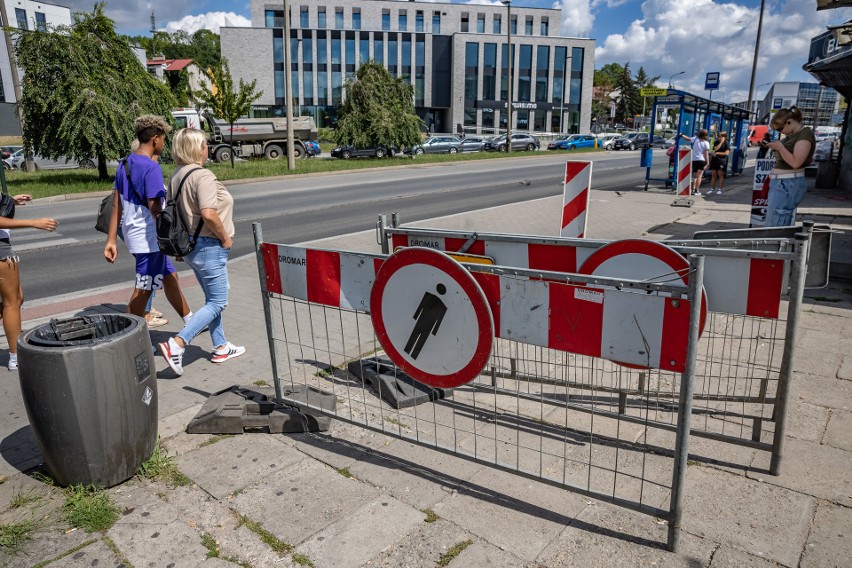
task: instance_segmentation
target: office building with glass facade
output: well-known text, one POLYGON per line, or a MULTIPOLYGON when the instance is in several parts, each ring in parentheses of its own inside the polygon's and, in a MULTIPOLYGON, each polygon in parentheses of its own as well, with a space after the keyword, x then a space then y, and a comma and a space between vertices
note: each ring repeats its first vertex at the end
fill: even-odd
MULTIPOLYGON (((513 130, 543 132, 589 132, 594 64, 594 40, 560 37, 561 11, 511 5, 511 11, 504 6, 375 0, 292 0, 289 4, 291 26, 290 45, 294 112, 313 116, 321 127, 332 123, 336 107, 343 101, 346 80, 364 62, 375 61, 413 85, 415 109, 432 132, 451 132, 463 126, 466 132, 490 133, 506 128, 509 67, 508 33, 511 37, 512 55, 513 130)), ((228 59, 234 79, 256 80, 263 97, 255 103, 254 116, 283 114, 288 98, 285 88, 283 4, 252 0, 252 28, 221 28, 222 55, 228 59)))

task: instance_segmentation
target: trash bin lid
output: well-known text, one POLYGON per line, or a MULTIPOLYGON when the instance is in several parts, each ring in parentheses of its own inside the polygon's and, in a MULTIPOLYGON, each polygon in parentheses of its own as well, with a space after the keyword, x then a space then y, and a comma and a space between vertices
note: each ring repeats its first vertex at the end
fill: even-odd
POLYGON ((51 321, 36 328, 26 336, 27 342, 34 345, 46 347, 80 346, 108 341, 131 331, 138 325, 140 320, 134 316, 123 314, 96 314, 62 319, 51 319, 51 321))

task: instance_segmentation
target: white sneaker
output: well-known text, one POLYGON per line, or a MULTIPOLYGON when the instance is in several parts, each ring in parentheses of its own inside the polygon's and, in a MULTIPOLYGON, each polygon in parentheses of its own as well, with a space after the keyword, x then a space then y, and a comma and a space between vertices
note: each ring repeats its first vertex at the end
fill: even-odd
POLYGON ((723 193, 721 189, 719 189, 716 191, 716 195, 722 195, 722 193, 723 193))
POLYGON ((212 363, 222 363, 230 359, 238 357, 246 352, 245 346, 236 346, 229 342, 221 348, 214 350, 211 359, 212 363))
POLYGON ((712 188, 710 191, 709 189, 705 195, 705 196, 709 196, 713 195, 714 191, 712 188))
POLYGON ((162 342, 158 344, 159 350, 173 371, 179 376, 183 375, 182 360, 184 350, 179 347, 174 340, 170 338, 167 342, 162 342))
POLYGON ((18 365, 16 361, 10 361, 8 364, 8 370, 11 371, 17 371, 18 369, 18 365))

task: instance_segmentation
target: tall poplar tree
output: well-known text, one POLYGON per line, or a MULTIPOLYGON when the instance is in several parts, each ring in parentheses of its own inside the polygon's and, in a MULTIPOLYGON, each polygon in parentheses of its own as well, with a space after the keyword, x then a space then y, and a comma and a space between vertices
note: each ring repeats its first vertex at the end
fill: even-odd
POLYGON ((132 127, 135 118, 143 114, 159 114, 168 118, 175 101, 167 86, 150 75, 125 40, 116 33, 113 21, 103 14, 104 3, 97 3, 92 12, 75 12, 72 26, 56 26, 44 31, 18 31, 14 42, 17 61, 24 72, 21 101, 24 145, 35 154, 54 159, 65 157, 76 160, 96 159, 100 180, 109 179, 106 162, 127 154, 134 135, 132 127))

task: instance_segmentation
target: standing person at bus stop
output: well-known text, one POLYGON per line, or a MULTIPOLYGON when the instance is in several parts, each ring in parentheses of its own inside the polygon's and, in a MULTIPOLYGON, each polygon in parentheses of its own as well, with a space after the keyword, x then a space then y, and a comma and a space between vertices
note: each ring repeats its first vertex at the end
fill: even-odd
POLYGON ((700 187, 704 174, 709 162, 709 155, 710 145, 708 139, 708 131, 705 129, 700 129, 695 137, 689 137, 683 134, 679 135, 683 138, 690 141, 692 152, 692 171, 693 175, 692 190, 692 195, 700 195, 700 187))
POLYGON ((718 137, 714 144, 713 151, 710 161, 709 168, 711 172, 711 188, 706 195, 709 196, 715 192, 718 196, 722 194, 725 180, 725 174, 729 152, 729 145, 727 141, 727 132, 719 132, 718 137), (716 189, 717 181, 717 177, 719 182, 718 190, 716 189))
POLYGON ((118 256, 117 239, 119 223, 127 249, 134 256, 136 264, 136 277, 135 286, 128 303, 127 312, 144 318, 148 302, 154 290, 162 288, 175 311, 187 322, 193 315, 180 289, 178 277, 174 267, 167 257, 160 252, 156 237, 154 218, 161 210, 165 193, 162 170, 155 159, 163 150, 166 136, 171 128, 161 116, 143 115, 136 119, 134 128, 139 144, 137 150, 129 155, 116 172, 113 210, 107 240, 103 255, 108 262, 114 263, 118 256))
POLYGON ((804 170, 812 161, 815 150, 815 136, 812 129, 802 124, 802 112, 794 106, 787 109, 782 109, 776 112, 770 124, 771 128, 785 136, 782 140, 770 142, 767 146, 774 152, 776 163, 770 174, 770 179, 765 226, 790 226, 794 224, 797 207, 805 197, 807 186, 804 170))

